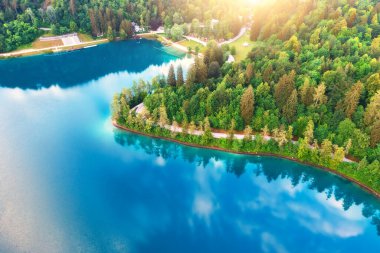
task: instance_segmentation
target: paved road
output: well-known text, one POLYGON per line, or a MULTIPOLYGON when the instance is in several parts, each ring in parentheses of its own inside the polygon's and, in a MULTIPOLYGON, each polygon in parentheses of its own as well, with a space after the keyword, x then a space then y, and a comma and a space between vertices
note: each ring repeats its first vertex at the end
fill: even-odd
MULTIPOLYGON (((242 27, 238 35, 231 39, 220 43, 218 45, 220 46, 232 43, 239 39, 246 33, 247 29, 246 27, 242 27)), ((207 44, 208 43, 201 40, 198 38, 191 36, 184 36, 186 39, 194 41, 201 44, 201 45, 206 46, 207 44)))
POLYGON ((232 43, 238 40, 239 39, 246 33, 247 29, 246 27, 243 27, 240 31, 238 35, 231 39, 220 43, 218 44, 221 46, 223 45, 232 43))

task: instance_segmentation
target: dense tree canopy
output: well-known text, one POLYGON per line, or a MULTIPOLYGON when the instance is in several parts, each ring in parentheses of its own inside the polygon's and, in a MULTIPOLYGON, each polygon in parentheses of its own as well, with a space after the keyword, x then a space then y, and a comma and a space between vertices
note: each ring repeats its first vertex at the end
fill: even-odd
POLYGON ((311 154, 307 145, 312 145, 321 149, 321 155, 334 153, 333 159, 339 160, 344 152, 358 159, 366 159, 370 164, 380 159, 379 127, 380 115, 380 103, 379 20, 380 4, 373 0, 356 1, 336 0, 329 1, 325 0, 287 1, 278 0, 268 5, 263 5, 255 10, 251 38, 257 41, 246 59, 238 63, 223 63, 227 55, 214 43, 210 43, 202 58, 195 59, 195 64, 190 68, 184 85, 161 86, 151 95, 145 98, 144 102, 152 115, 156 107, 164 104, 168 112, 168 119, 181 125, 192 122, 198 127, 203 126, 206 117, 211 128, 228 130, 233 126, 234 130, 260 132, 271 134, 282 146, 286 138, 300 138, 299 157, 307 157, 311 154), (220 75, 216 72, 217 62, 220 67, 220 75))
POLYGON ((0 4, 0 52, 13 50, 20 46, 31 42, 41 34, 37 28, 51 28, 52 34, 62 34, 70 32, 79 32, 91 34, 95 36, 106 36, 110 38, 117 36, 124 38, 132 36, 134 31, 132 21, 142 28, 154 30, 163 25, 177 39, 184 33, 196 30, 203 36, 218 38, 230 37, 239 32, 241 25, 247 19, 249 8, 241 4, 242 0, 235 1, 223 0, 197 0, 193 1, 177 0, 2 0, 0 4), (211 24, 213 20, 223 20, 217 24, 211 24), (198 24, 197 28, 190 24, 198 24))

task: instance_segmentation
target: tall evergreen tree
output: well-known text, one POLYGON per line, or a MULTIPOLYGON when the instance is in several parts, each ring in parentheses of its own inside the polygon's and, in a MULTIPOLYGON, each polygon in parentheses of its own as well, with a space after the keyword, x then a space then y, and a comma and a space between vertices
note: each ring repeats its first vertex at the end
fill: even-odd
POLYGON ((348 92, 346 94, 343 103, 343 108, 347 118, 351 118, 353 114, 356 110, 359 102, 360 96, 362 92, 363 86, 363 85, 359 80, 359 82, 352 86, 348 92))
POLYGON ((176 79, 174 70, 174 66, 172 65, 171 64, 169 70, 167 80, 168 85, 172 86, 172 87, 176 86, 176 79))
POLYGON ((253 78, 254 72, 253 66, 252 63, 250 63, 247 65, 246 72, 246 80, 248 84, 250 83, 252 78, 253 78))
POLYGON ((296 109, 298 104, 298 94, 296 89, 294 89, 291 94, 285 105, 282 108, 282 112, 284 116, 288 121, 289 122, 293 121, 296 113, 296 109))
POLYGON ((364 116, 364 123, 368 126, 372 126, 376 121, 380 120, 380 89, 371 99, 371 101, 369 105, 367 107, 364 116))
POLYGON ((283 75, 280 79, 278 83, 275 87, 274 96, 275 97, 277 106, 282 110, 285 105, 292 94, 295 88, 294 81, 295 76, 295 72, 294 70, 287 74, 283 75))
POLYGON ((380 120, 377 120, 374 124, 371 130, 370 141, 372 147, 376 147, 380 142, 380 120))
POLYGON ((180 64, 177 68, 177 80, 176 80, 177 82, 176 83, 178 87, 183 85, 184 83, 184 79, 182 66, 180 64))
POLYGON ((250 125, 253 116, 254 110, 254 94, 253 87, 250 85, 244 92, 242 96, 240 101, 240 105, 241 115, 244 121, 245 125, 250 125))

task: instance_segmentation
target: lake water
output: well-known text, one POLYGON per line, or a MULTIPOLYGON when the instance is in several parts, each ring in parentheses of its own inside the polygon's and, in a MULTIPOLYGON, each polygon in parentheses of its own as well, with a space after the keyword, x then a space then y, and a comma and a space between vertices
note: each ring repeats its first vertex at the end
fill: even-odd
POLYGON ((171 63, 187 68, 193 60, 170 54, 156 42, 142 40, 114 43, 60 55, 39 56, 4 61, 0 61, 0 151, 0 252, 190 252, 380 252, 380 201, 349 182, 326 172, 281 159, 245 156, 192 148, 123 132, 114 128, 110 121, 109 103, 114 93, 140 79, 150 80, 154 76, 167 72, 171 63))

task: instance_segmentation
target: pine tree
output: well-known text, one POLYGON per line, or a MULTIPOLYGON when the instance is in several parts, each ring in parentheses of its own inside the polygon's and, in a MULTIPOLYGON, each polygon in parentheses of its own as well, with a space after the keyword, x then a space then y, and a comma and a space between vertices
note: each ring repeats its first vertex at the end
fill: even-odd
POLYGON ((282 112, 285 118, 290 122, 294 120, 294 118, 296 111, 298 103, 298 94, 296 89, 294 89, 286 103, 282 108, 282 112))
POLYGON ((107 31, 107 36, 108 40, 113 41, 115 37, 114 34, 114 32, 111 26, 108 26, 107 31))
POLYGON ((310 144, 314 137, 314 122, 311 120, 309 120, 305 131, 304 134, 305 140, 310 144))
POLYGON ((292 141, 293 137, 293 126, 289 126, 286 134, 286 137, 288 141, 292 141))
POLYGON ((345 154, 349 154, 350 149, 351 151, 352 145, 352 140, 350 137, 346 143, 345 150, 345 154))
POLYGON ((195 125, 194 121, 191 121, 189 125, 188 130, 189 134, 193 135, 194 134, 196 129, 196 125, 195 125))
POLYGON ((360 81, 351 87, 351 88, 346 94, 343 103, 344 111, 346 115, 347 118, 351 118, 354 112, 355 112, 359 102, 360 96, 362 92, 363 86, 363 85, 360 81))
POLYGON ((195 67, 195 81, 198 83, 202 83, 207 80, 208 70, 207 72, 207 67, 202 60, 197 57, 196 57, 194 65, 195 67))
POLYGON ((369 105, 367 107, 364 116, 364 123, 368 126, 374 125, 372 124, 380 120, 380 89, 371 99, 371 101, 369 105))
POLYGON ((350 8, 347 15, 347 26, 349 27, 353 27, 356 21, 357 17, 357 10, 354 8, 350 8))
POLYGON ((98 36, 99 34, 98 22, 97 21, 95 11, 94 13, 93 9, 89 9, 89 14, 90 20, 92 31, 92 35, 94 36, 98 36))
POLYGON ((325 95, 326 87, 324 83, 321 83, 315 90, 313 97, 314 105, 314 106, 319 107, 321 105, 326 103, 327 101, 327 96, 325 95))
POLYGON ((172 87, 176 86, 176 79, 175 77, 174 66, 172 65, 171 64, 169 70, 167 80, 168 85, 172 86, 172 87))
POLYGON ((240 105, 241 114, 243 119, 245 123, 245 125, 249 125, 251 122, 253 116, 254 110, 254 94, 253 87, 250 85, 244 92, 241 98, 240 105))
POLYGON ((166 108, 163 104, 161 107, 160 105, 159 112, 159 122, 158 122, 160 127, 162 128, 166 126, 169 123, 167 115, 166 108))
POLYGON ((252 63, 250 63, 247 65, 246 72, 246 79, 248 84, 250 83, 253 77, 254 73, 254 71, 252 63))
POLYGON ((252 24, 250 32, 250 39, 253 41, 257 40, 259 36, 261 29, 261 23, 259 19, 252 23, 252 24))
POLYGON ((320 156, 322 163, 323 163, 328 166, 330 162, 332 153, 332 144, 330 140, 326 139, 322 142, 320 150, 320 156))
POLYGON ((337 168, 341 162, 342 162, 345 157, 345 153, 343 148, 336 145, 334 145, 334 153, 332 161, 332 166, 333 168, 337 168))
POLYGON ((204 122, 203 126, 204 126, 202 138, 202 144, 206 144, 206 145, 210 143, 213 137, 212 134, 209 119, 208 121, 208 117, 207 116, 204 120, 204 122))
POLYGON ((263 73, 263 78, 264 82, 269 83, 271 82, 272 75, 273 73, 273 69, 272 64, 268 64, 270 65, 266 67, 263 73))
POLYGON ((76 11, 76 7, 75 4, 76 6, 75 0, 70 0, 70 11, 72 15, 75 15, 76 11))
POLYGON ((120 101, 120 103, 121 115, 125 122, 127 121, 129 115, 130 115, 129 111, 130 113, 130 108, 126 99, 125 95, 121 94, 120 101))
POLYGON ((380 120, 377 120, 374 124, 371 130, 370 139, 371 147, 376 147, 380 142, 380 120))
POLYGON ((309 145, 306 139, 301 139, 303 138, 299 139, 299 143, 297 155, 300 160, 305 160, 309 157, 308 156, 310 150, 309 149, 309 145))
POLYGON ((184 79, 182 66, 180 64, 177 68, 177 85, 178 87, 183 85, 184 83, 184 79))
POLYGON ((112 119, 116 121, 116 122, 120 119, 121 113, 120 102, 119 98, 119 94, 115 94, 113 98, 113 101, 111 107, 112 115, 112 119))
POLYGON ((380 91, 380 73, 375 73, 368 78, 366 82, 366 89, 368 92, 368 97, 371 98, 379 89, 380 91))
POLYGON ((220 72, 220 66, 218 62, 216 61, 214 61, 210 63, 208 70, 208 77, 211 78, 217 78, 219 77, 221 73, 220 72))
POLYGON ((279 108, 283 108, 292 94, 295 88, 294 83, 295 73, 294 69, 290 74, 286 74, 281 77, 279 81, 275 87, 274 95, 276 102, 276 103, 279 108))
POLYGON ((302 87, 301 88, 301 95, 300 93, 301 98, 301 102, 306 106, 308 106, 312 104, 313 102, 314 87, 310 85, 310 81, 309 78, 306 78, 302 87))
POLYGON ((187 91, 190 91, 193 86, 194 83, 196 79, 196 72, 195 65, 192 65, 189 69, 187 75, 185 86, 186 86, 187 91))
POLYGON ((232 119, 230 124, 230 128, 228 132, 228 140, 232 141, 234 138, 234 133, 236 125, 236 123, 235 119, 232 119))
POLYGON ((269 136, 269 129, 267 125, 266 124, 262 130, 262 133, 263 137, 268 136, 269 136))
POLYGON ((252 128, 248 125, 247 125, 244 130, 244 141, 251 141, 252 139, 252 128))

